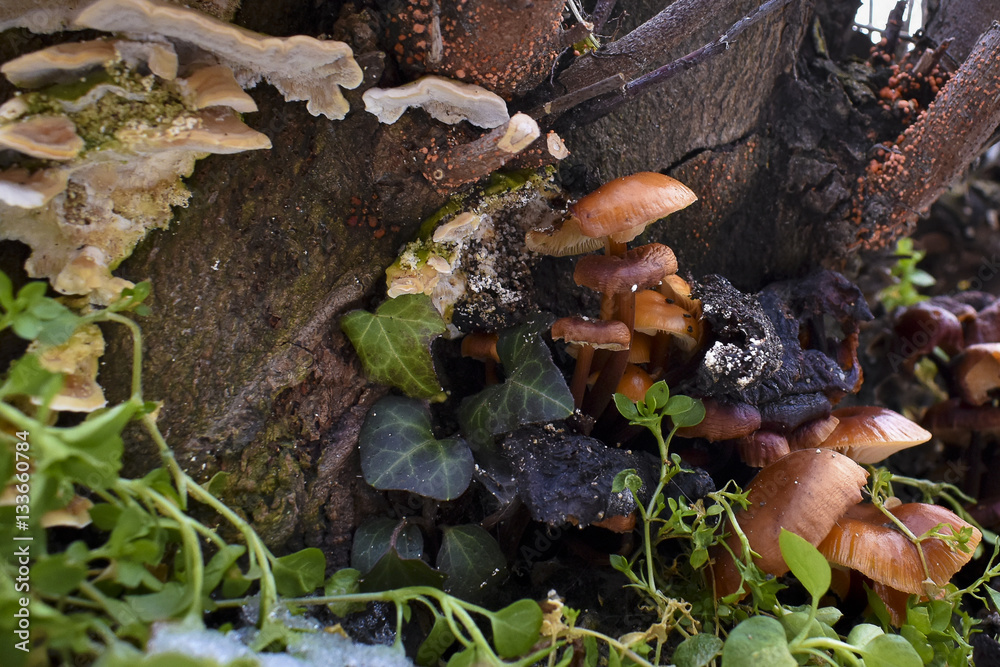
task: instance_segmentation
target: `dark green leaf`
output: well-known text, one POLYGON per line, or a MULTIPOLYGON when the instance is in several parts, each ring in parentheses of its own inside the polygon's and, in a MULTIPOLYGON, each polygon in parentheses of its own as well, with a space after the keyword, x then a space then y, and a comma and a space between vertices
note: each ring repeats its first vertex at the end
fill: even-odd
POLYGON ((455 638, 446 619, 442 616, 438 616, 426 638, 418 649, 416 657, 416 664, 425 667, 431 667, 436 666, 443 655, 454 642, 455 638))
POLYGON ((375 592, 411 586, 429 586, 441 589, 444 581, 444 575, 431 568, 427 563, 418 559, 401 559, 395 549, 390 549, 375 565, 371 570, 361 578, 360 585, 362 592, 375 592))
POLYGON ((789 651, 784 629, 780 622, 773 618, 762 616, 754 616, 740 623, 730 634, 725 644, 722 655, 722 667, 797 667, 798 663, 789 651))
POLYGON ((217 498, 221 497, 221 495, 225 490, 227 488, 231 473, 220 471, 214 475, 208 482, 203 485, 208 492, 217 498))
POLYGON ((299 551, 276 559, 272 565, 273 574, 278 593, 285 596, 296 597, 311 593, 323 583, 326 564, 326 560, 322 551, 317 548, 306 548, 299 551))
MULTIPOLYGON (((328 597, 332 596, 356 594, 361 591, 359 583, 361 574, 356 568, 344 568, 333 573, 324 586, 324 595, 328 597)), ((343 617, 355 612, 363 611, 367 605, 361 602, 328 602, 327 606, 333 614, 339 617, 343 617)))
POLYGON ((506 560, 497 542, 486 530, 476 525, 464 525, 444 529, 444 534, 436 562, 438 569, 447 575, 445 590, 455 596, 472 602, 480 602, 497 587, 506 576, 506 560))
POLYGON ((480 445, 490 443, 494 435, 511 431, 524 424, 553 421, 569 416, 574 410, 573 398, 561 373, 552 361, 550 352, 539 334, 528 324, 500 334, 497 351, 508 376, 503 384, 489 387, 481 392, 463 400, 459 410, 459 419, 463 432, 470 441, 480 445))
POLYGON ((635 468, 623 470, 617 473, 613 479, 611 490, 612 493, 621 493, 625 488, 625 480, 628 475, 637 473, 635 468))
POLYGON ((122 464, 123 446, 121 432, 142 405, 138 401, 129 401, 100 412, 91 413, 85 421, 71 428, 48 429, 35 434, 35 445, 41 454, 38 460, 39 470, 56 469, 69 480, 94 488, 100 488, 114 484, 122 464))
MULTIPOLYGON (((351 566, 363 573, 369 571, 390 548, 392 536, 400 522, 383 517, 362 523, 355 532, 352 547, 351 566)), ((400 557, 404 559, 420 559, 423 554, 423 537, 418 527, 412 524, 407 524, 402 527, 396 537, 395 548, 400 557)))
POLYGON ((369 377, 378 382, 396 387, 413 397, 430 397, 439 393, 441 388, 435 373, 429 347, 433 339, 445 332, 445 323, 432 304, 429 296, 420 295, 404 295, 388 300, 379 306, 374 315, 362 310, 351 311, 341 319, 341 326, 353 344, 369 377))
POLYGON ((672 660, 676 667, 704 667, 720 654, 723 648, 723 641, 714 635, 706 633, 700 633, 684 640, 677 648, 673 656, 672 660))
POLYGON ((245 594, 253 582, 258 577, 250 578, 245 575, 238 566, 232 566, 226 573, 222 581, 221 589, 222 595, 226 598, 238 598, 245 594))
POLYGON ((818 604, 818 600, 829 588, 831 580, 831 569, 827 561, 818 550, 806 540, 798 535, 782 528, 779 538, 779 547, 786 563, 794 575, 802 584, 813 598, 814 604, 818 604))
POLYGON ((875 637, 868 642, 860 652, 865 662, 866 667, 923 667, 923 662, 914 648, 903 636, 884 634, 875 637))
POLYGON ((493 631, 493 641, 499 655, 504 658, 512 658, 526 654, 539 639, 539 634, 543 618, 543 612, 537 603, 532 600, 523 599, 515 602, 491 615, 490 619, 493 631))
POLYGON ((386 490, 406 490, 439 500, 451 500, 462 494, 470 483, 474 469, 472 453, 465 441, 457 437, 436 440, 431 430, 430 415, 421 402, 403 397, 389 396, 380 400, 369 413, 362 428, 360 438, 361 465, 366 481, 376 488, 386 490))

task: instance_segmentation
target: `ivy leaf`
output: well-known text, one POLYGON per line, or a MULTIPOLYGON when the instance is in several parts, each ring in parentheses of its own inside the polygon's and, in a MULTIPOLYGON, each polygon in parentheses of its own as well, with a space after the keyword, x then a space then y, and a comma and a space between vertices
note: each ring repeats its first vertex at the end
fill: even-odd
POLYGON ((687 638, 678 646, 672 658, 672 662, 678 667, 705 667, 720 654, 723 648, 723 641, 711 633, 701 633, 687 638))
POLYGON ((273 574, 278 592, 282 595, 290 597, 302 596, 310 593, 323 583, 326 564, 326 560, 322 551, 317 548, 306 548, 299 551, 276 559, 273 564, 273 574))
POLYGON ((794 575, 812 596, 815 605, 819 599, 829 588, 831 581, 831 569, 827 561, 817 549, 801 536, 782 528, 779 538, 779 547, 785 561, 794 575))
POLYGON ((506 560, 497 542, 486 530, 476 525, 465 525, 444 529, 444 535, 437 559, 437 567, 448 576, 446 591, 455 596, 473 602, 480 602, 486 594, 497 586, 506 574, 506 560))
POLYGON ((789 651, 785 631, 780 622, 773 618, 761 616, 754 616, 740 623, 730 634, 725 644, 722 655, 722 667, 797 667, 798 663, 789 651))
POLYGON ((429 413, 419 400, 390 396, 380 400, 368 414, 360 434, 361 467, 366 481, 377 489, 409 491, 438 500, 451 500, 462 494, 470 483, 475 468, 472 453, 465 441, 457 436, 438 440, 432 434, 429 413))
POLYGON ((429 296, 419 294, 400 296, 382 303, 374 314, 361 310, 350 311, 341 320, 341 327, 353 344, 369 377, 377 382, 396 387, 412 397, 429 398, 441 392, 440 384, 436 376, 429 348, 433 339, 445 332, 446 325, 432 304, 429 296))
MULTIPOLYGON (((362 523, 355 532, 352 545, 351 566, 363 573, 371 570, 378 561, 392 546, 392 537, 399 523, 392 519, 382 517, 362 523)), ((402 526, 396 538, 395 547, 399 555, 405 559, 417 559, 423 556, 423 537, 418 527, 412 524, 402 526)))
POLYGON ((540 322, 532 322, 500 334, 497 351, 508 378, 503 384, 492 386, 462 401, 458 414, 463 433, 475 444, 488 444, 494 435, 511 431, 524 424, 553 421, 567 417, 573 413, 574 407, 573 397, 561 373, 552 360, 550 352, 539 334, 540 322))
POLYGON ((535 601, 526 599, 521 599, 496 612, 490 616, 493 633, 493 641, 499 655, 503 658, 513 658, 527 653, 538 640, 544 613, 535 601))

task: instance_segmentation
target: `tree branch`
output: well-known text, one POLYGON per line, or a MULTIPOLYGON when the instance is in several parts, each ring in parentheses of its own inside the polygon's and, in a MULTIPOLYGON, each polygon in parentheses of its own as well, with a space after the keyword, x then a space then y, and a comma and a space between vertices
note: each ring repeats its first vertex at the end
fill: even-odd
POLYGON ((872 248, 883 247, 904 233, 922 211, 928 207, 959 177, 983 149, 1000 122, 1000 23, 995 21, 982 36, 971 54, 915 124, 906 129, 898 146, 892 148, 884 160, 872 160, 859 184, 855 210, 856 219, 869 233, 861 232, 861 245, 872 248))
MULTIPOLYGON (((603 96, 586 105, 582 105, 573 112, 572 117, 560 123, 560 127, 586 125, 599 119, 626 102, 637 97, 668 80, 675 75, 692 68, 717 54, 727 50, 732 42, 748 28, 788 4, 792 0, 769 0, 735 23, 719 38, 674 61, 634 79, 624 86, 618 94, 603 96)), ((571 93, 563 97, 568 98, 576 93, 571 93)))
POLYGON ((559 81, 570 92, 620 73, 628 79, 645 70, 650 65, 661 61, 684 40, 718 14, 726 11, 737 0, 726 0, 721 3, 717 0, 678 0, 625 36, 600 48, 596 51, 581 57, 559 76, 559 81))

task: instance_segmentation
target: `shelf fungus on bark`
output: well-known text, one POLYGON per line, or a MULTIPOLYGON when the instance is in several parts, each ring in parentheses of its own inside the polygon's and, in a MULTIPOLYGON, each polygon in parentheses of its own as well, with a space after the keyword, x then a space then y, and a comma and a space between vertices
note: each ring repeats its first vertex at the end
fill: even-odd
POLYGON ((340 88, 354 88, 362 82, 363 74, 348 44, 332 40, 322 40, 300 35, 284 38, 266 36, 232 25, 185 7, 146 0, 98 0, 79 14, 74 21, 77 27, 137 35, 158 36, 184 42, 213 55, 234 71, 237 81, 244 87, 253 87, 262 77, 276 87, 288 101, 307 100, 307 110, 313 115, 324 115, 331 119, 342 119, 349 109, 340 88))
MULTIPOLYGON (((191 173, 197 160, 212 152, 223 154, 270 148, 269 138, 245 125, 236 114, 257 109, 252 99, 239 87, 232 69, 185 45, 180 63, 174 43, 151 27, 129 22, 139 8, 197 13, 177 7, 171 9, 140 2, 102 2, 92 5, 82 16, 95 17, 110 6, 127 8, 119 19, 145 35, 142 39, 98 39, 49 47, 9 61, 0 68, 13 83, 28 88, 0 106, 0 145, 24 156, 0 174, 0 209, 5 219, 0 238, 19 240, 33 248, 25 267, 30 276, 48 278, 57 292, 85 296, 92 304, 105 305, 131 284, 110 274, 150 229, 167 227, 174 206, 185 206, 190 195, 180 180, 191 173)), ((219 23, 199 14, 193 22, 219 23)), ((195 39, 194 28, 176 40, 195 39)))
POLYGON ((392 88, 369 88, 363 95, 366 111, 376 116, 381 123, 390 124, 395 123, 409 107, 421 108, 434 118, 450 125, 466 121, 478 127, 488 129, 496 128, 510 120, 505 101, 499 96, 479 86, 432 75, 428 75, 409 83, 392 88))

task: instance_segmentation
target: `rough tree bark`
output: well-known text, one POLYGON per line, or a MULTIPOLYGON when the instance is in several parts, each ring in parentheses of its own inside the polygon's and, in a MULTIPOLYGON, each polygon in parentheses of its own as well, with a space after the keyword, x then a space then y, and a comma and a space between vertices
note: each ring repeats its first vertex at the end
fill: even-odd
MULTIPOLYGON (((447 200, 424 176, 423 147, 467 143, 483 133, 445 127, 421 113, 407 113, 394 125, 382 125, 362 108, 361 91, 380 82, 391 86, 412 63, 393 61, 393 20, 413 2, 378 2, 365 13, 354 13, 352 3, 245 0, 235 22, 270 34, 325 33, 350 42, 365 70, 365 83, 347 95, 353 112, 338 123, 310 117, 302 104, 288 104, 266 85, 253 92, 261 110, 245 120, 271 138, 274 148, 267 152, 202 160, 189 184, 194 196, 170 230, 151 234, 119 272, 131 281, 150 279, 154 286, 153 314, 145 319, 147 396, 164 401, 161 423, 183 466, 205 480, 220 469, 233 473, 225 499, 251 518, 274 549, 322 546, 331 565, 344 565, 357 518, 378 499, 358 478, 357 433, 367 408, 385 390, 367 383, 337 321, 349 309, 369 306, 384 294, 383 271, 425 218, 447 200)), ((562 181, 579 194, 617 176, 638 171, 667 171, 689 185, 701 200, 655 232, 656 239, 674 247, 684 274, 722 273, 743 289, 755 289, 773 279, 802 275, 817 265, 842 266, 859 232, 849 218, 856 178, 864 173, 872 145, 892 139, 873 118, 875 98, 838 53, 824 51, 822 34, 832 50, 839 48, 852 1, 791 0, 744 31, 727 49, 587 125, 566 117, 559 132, 573 154, 559 166, 562 181)), ((616 15, 603 27, 606 35, 619 37, 644 23, 647 27, 580 61, 555 80, 546 79, 510 106, 527 111, 595 83, 603 93, 611 76, 630 79, 709 44, 761 4, 758 0, 715 1, 627 2, 627 16, 616 15)), ((109 387, 127 387, 126 342, 111 331, 102 382, 109 387)), ((532 42, 546 47, 537 53, 507 52, 508 69, 534 58, 550 67, 567 36, 532 42)), ((130 459, 134 471, 148 462, 139 447, 130 459)), ((468 8, 525 4, 482 0, 468 8)), ((543 132, 558 119, 539 114, 543 132)))

